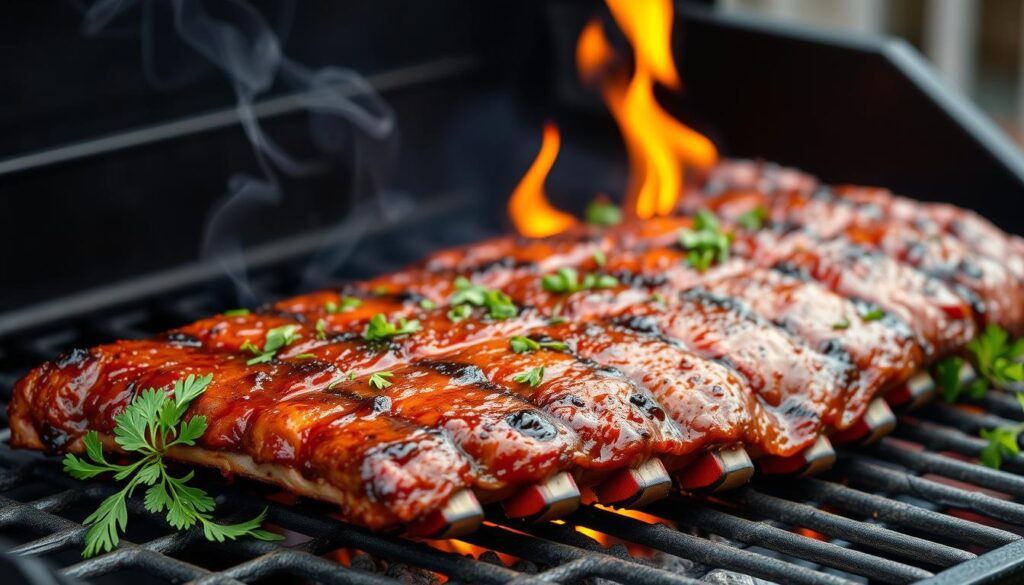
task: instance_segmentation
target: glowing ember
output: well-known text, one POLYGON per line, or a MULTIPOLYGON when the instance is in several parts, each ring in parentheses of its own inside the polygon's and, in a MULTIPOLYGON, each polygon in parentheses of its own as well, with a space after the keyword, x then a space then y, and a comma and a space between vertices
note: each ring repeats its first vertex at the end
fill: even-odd
MULTIPOLYGON (((652 0, 640 2, 628 0, 606 0, 615 20, 633 47, 634 58, 632 76, 617 57, 599 20, 594 19, 583 29, 577 44, 576 60, 581 79, 586 83, 600 86, 602 95, 622 132, 630 159, 630 180, 627 211, 640 218, 668 215, 673 211, 683 190, 684 171, 687 166, 708 169, 717 162, 717 152, 710 140, 677 121, 659 105, 655 96, 656 83, 678 92, 682 86, 671 50, 672 0, 652 0)), ((545 127, 545 140, 539 155, 513 195, 508 208, 518 232, 528 236, 546 236, 563 231, 576 223, 574 219, 551 206, 544 193, 543 182, 557 155, 558 145, 557 129, 545 127)))
POLYGON ((508 212, 515 227, 522 235, 533 237, 544 237, 565 231, 575 224, 576 220, 573 216, 556 209, 548 202, 544 189, 544 182, 557 157, 560 146, 560 137, 558 129, 552 124, 546 124, 544 128, 542 146, 536 159, 513 192, 508 204, 508 212))

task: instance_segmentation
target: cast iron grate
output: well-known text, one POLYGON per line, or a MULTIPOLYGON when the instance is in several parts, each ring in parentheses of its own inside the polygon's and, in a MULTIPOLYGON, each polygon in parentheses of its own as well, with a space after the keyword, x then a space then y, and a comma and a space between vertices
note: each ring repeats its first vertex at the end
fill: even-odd
MULTIPOLYGON (((130 504, 130 532, 118 551, 89 560, 81 560, 82 519, 112 488, 103 482, 80 483, 64 475, 56 458, 9 449, 6 413, 0 415, 0 548, 17 557, 41 557, 66 576, 95 582, 193 582, 202 583, 307 582, 372 584, 438 582, 437 573, 456 583, 565 583, 613 581, 623 583, 757 583, 756 579, 789 583, 960 583, 1011 580, 1024 574, 1024 456, 1011 457, 1001 472, 980 466, 975 460, 984 444, 975 434, 981 428, 1024 419, 1012 396, 994 391, 974 411, 938 404, 904 415, 895 434, 870 447, 842 451, 835 469, 821 478, 756 481, 748 487, 712 497, 677 495, 644 509, 671 524, 655 524, 588 506, 561 523, 529 525, 507 522, 495 510, 480 531, 463 539, 467 543, 519 559, 508 564, 491 551, 476 558, 445 551, 395 535, 372 533, 331 518, 329 507, 309 502, 285 503, 268 488, 241 480, 232 485, 210 475, 203 478, 219 496, 218 513, 229 519, 269 505, 268 521, 290 535, 283 543, 243 541, 212 546, 197 532, 174 533, 144 511, 139 497, 130 504), (614 545, 599 544, 593 532, 614 535, 614 545)), ((69 349, 118 338, 145 336, 228 307, 233 303, 208 284, 120 301, 103 310, 43 323, 0 342, 0 399, 8 401, 12 383, 31 366, 69 349)), ((364 261, 348 268, 343 277, 396 266, 432 248, 487 236, 479 231, 440 236, 428 216, 402 231, 402 248, 396 251, 386 232, 362 239, 352 256, 364 261)), ((263 268, 251 281, 266 299, 292 291, 297 278, 294 261, 263 268)))

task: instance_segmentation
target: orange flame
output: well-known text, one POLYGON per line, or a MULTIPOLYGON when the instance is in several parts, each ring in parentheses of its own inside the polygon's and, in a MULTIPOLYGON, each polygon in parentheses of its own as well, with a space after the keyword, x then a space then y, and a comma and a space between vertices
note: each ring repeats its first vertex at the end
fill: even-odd
POLYGON ((598 75, 611 65, 610 60, 614 53, 609 44, 599 21, 592 20, 582 33, 577 46, 577 66, 584 81, 600 80, 603 96, 624 135, 631 166, 629 207, 638 217, 647 218, 672 212, 682 192, 684 167, 688 164, 707 169, 717 161, 717 152, 710 140, 682 124, 661 108, 653 94, 656 81, 672 89, 682 88, 671 51, 672 0, 651 0, 640 2, 629 0, 606 0, 613 16, 634 48, 634 75, 627 81, 620 75, 598 75))
POLYGON ((573 216, 557 209, 549 203, 544 188, 544 182, 557 157, 560 146, 560 135, 556 126, 549 123, 544 125, 542 146, 535 160, 513 192, 508 204, 508 212, 515 227, 522 235, 530 237, 543 237, 559 233, 572 227, 577 222, 573 216))

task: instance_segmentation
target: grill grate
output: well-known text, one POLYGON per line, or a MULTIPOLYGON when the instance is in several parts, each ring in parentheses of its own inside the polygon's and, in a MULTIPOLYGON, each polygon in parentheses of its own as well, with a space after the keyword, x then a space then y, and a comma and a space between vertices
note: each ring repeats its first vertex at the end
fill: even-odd
MULTIPOLYGON (((751 486, 709 498, 678 495, 644 509, 672 524, 656 524, 587 506, 563 522, 532 525, 508 522, 495 509, 480 531, 463 539, 466 543, 521 559, 507 566, 492 552, 475 559, 393 535, 372 533, 330 518, 330 507, 310 502, 282 504, 267 487, 241 480, 230 486, 209 474, 202 475, 225 518, 248 516, 269 505, 268 522, 288 531, 289 539, 280 543, 241 541, 211 546, 197 530, 175 534, 143 509, 140 497, 131 501, 129 531, 119 550, 84 562, 79 556, 84 530, 80 522, 113 488, 102 482, 80 483, 62 473, 58 459, 7 448, 6 412, 0 418, 0 540, 11 555, 42 557, 69 577, 92 581, 239 583, 306 580, 323 583, 430 583, 440 574, 453 582, 482 583, 592 582, 596 580, 674 584, 705 582, 754 583, 753 579, 792 583, 957 583, 1015 579, 1024 574, 1024 477, 1024 456, 1010 457, 1001 472, 974 463, 984 443, 975 436, 978 429, 1023 418, 1013 397, 993 391, 977 412, 936 403, 904 416, 894 435, 869 448, 841 450, 836 468, 821 478, 756 480, 751 486), (607 547, 593 538, 595 532, 613 535, 615 544, 607 547), (337 549, 347 549, 348 563, 341 563, 337 549)), ((116 302, 105 310, 39 323, 28 332, 0 340, 0 399, 9 400, 11 385, 26 369, 67 349, 119 338, 145 336, 232 305, 215 287, 197 286, 116 302)), ((366 237, 352 255, 365 260, 341 276, 355 276, 381 266, 364 261, 375 256, 391 267, 433 248, 489 235, 470 230, 440 241, 427 213, 413 227, 403 226, 401 248, 396 251, 387 234, 366 237)), ((264 267, 252 280, 267 298, 291 292, 298 273, 278 265, 264 267)), ((456 218, 459 226, 474 225, 473 219, 456 218)))

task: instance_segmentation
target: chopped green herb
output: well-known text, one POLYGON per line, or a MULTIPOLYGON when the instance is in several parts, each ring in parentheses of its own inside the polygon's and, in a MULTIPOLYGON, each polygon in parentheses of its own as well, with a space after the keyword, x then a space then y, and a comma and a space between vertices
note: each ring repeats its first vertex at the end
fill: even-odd
POLYGON ((250 314, 250 311, 247 309, 242 308, 238 309, 235 309, 224 311, 223 315, 231 317, 236 316, 245 316, 250 314))
POLYGON ((371 374, 368 383, 369 385, 379 390, 389 387, 394 383, 388 380, 395 375, 389 371, 381 371, 371 374))
POLYGON ((950 356, 937 362, 934 368, 934 377, 939 391, 946 402, 952 403, 958 401, 963 394, 972 399, 982 398, 987 389, 987 382, 982 378, 976 378, 964 385, 962 371, 965 364, 964 360, 957 356, 950 356))
POLYGON ((83 556, 87 558, 115 549, 127 525, 128 518, 126 501, 141 484, 147 486, 144 499, 145 510, 155 514, 167 511, 166 520, 175 530, 185 530, 199 523, 207 540, 221 542, 247 536, 262 540, 279 540, 280 536, 260 528, 266 514, 265 510, 250 520, 237 524, 225 525, 215 522, 212 515, 215 505, 214 499, 201 489, 187 484, 194 475, 191 471, 181 477, 173 477, 165 466, 164 455, 168 449, 179 445, 192 446, 207 430, 207 419, 199 414, 182 421, 190 404, 205 391, 212 380, 212 375, 198 377, 190 375, 174 383, 173 398, 161 390, 150 388, 140 392, 122 412, 114 416, 115 441, 123 451, 142 455, 141 459, 125 465, 109 463, 104 456, 102 443, 96 431, 89 431, 83 438, 87 457, 80 458, 72 454, 66 455, 63 462, 64 471, 78 479, 90 479, 104 473, 113 473, 116 480, 129 480, 125 487, 107 498, 83 521, 87 527, 83 556))
POLYGON ((589 203, 585 209, 584 214, 585 220, 588 224, 600 227, 608 227, 620 224, 623 220, 623 215, 621 209, 617 206, 609 202, 600 200, 594 200, 589 203))
POLYGON ((1007 332, 998 326, 989 324, 983 333, 971 340, 967 346, 977 370, 980 376, 996 387, 1005 388, 1017 383, 1024 381, 1024 365, 1021 361, 1024 356, 1024 339, 1019 339, 1011 343, 1007 332))
POLYGON ((733 236, 721 230, 718 220, 712 213, 706 210, 697 211, 693 221, 694 230, 686 229, 680 229, 678 236, 679 244, 687 253, 687 261, 689 265, 702 272, 708 269, 715 261, 722 263, 728 260, 733 236))
POLYGON ((522 384, 526 384, 532 387, 536 388, 542 383, 544 375, 544 369, 543 365, 538 367, 534 367, 514 375, 512 379, 516 382, 522 384))
MULTIPOLYGON (((982 429, 979 434, 981 438, 989 442, 982 450, 979 457, 984 465, 997 469, 1001 467, 1004 458, 1020 454, 1020 447, 1019 438, 1024 429, 1024 422, 1011 425, 989 429, 982 429)), ((1024 394, 1018 393, 1014 395, 1020 407, 1024 410, 1024 394)))
POLYGON ((613 276, 605 274, 587 273, 580 281, 578 271, 571 267, 562 267, 555 273, 542 276, 541 283, 545 291, 557 293, 572 293, 584 290, 606 289, 615 287, 619 285, 618 279, 613 276))
POLYGON ((429 299, 423 298, 425 299, 420 300, 419 305, 421 309, 426 310, 431 310, 436 308, 437 306, 435 302, 429 299))
POLYGON ((363 332, 363 338, 367 341, 376 341, 388 339, 403 335, 419 332, 422 328, 418 320, 408 320, 404 318, 400 318, 397 324, 389 322, 385 314, 379 313, 373 316, 363 332))
POLYGON ((886 315, 885 311, 880 308, 875 307, 865 312, 861 315, 861 319, 866 322, 875 321, 883 319, 886 315))
POLYGON ((458 322, 469 318, 472 314, 472 307, 469 305, 458 305, 449 310, 447 314, 448 319, 453 322, 458 322))
MULTIPOLYGON (((497 289, 490 289, 481 285, 476 285, 463 276, 458 276, 454 283, 455 291, 450 297, 449 302, 453 307, 466 306, 485 307, 488 311, 488 316, 494 319, 507 319, 518 315, 518 308, 507 294, 497 289)), ((470 314, 466 313, 464 318, 470 314)))
POLYGON ((560 341, 537 341, 528 337, 522 336, 515 336, 510 339, 510 348, 515 353, 526 353, 539 350, 543 348, 558 351, 565 351, 568 347, 567 343, 560 341))
POLYGON ((556 325, 566 323, 567 319, 561 315, 562 307, 561 303, 557 303, 553 308, 550 315, 549 314, 548 323, 551 325, 556 325))
POLYGON ((849 319, 844 317, 842 320, 832 324, 832 330, 842 330, 846 329, 850 327, 851 323, 849 319))
POLYGON ((266 333, 264 345, 262 350, 250 341, 245 341, 241 346, 241 350, 252 352, 255 356, 247 361, 247 365, 252 365, 270 362, 281 348, 291 345, 302 337, 298 332, 300 328, 299 325, 289 324, 271 329, 266 333))
POLYGON ((390 294, 390 288, 385 285, 381 285, 375 287, 370 291, 372 295, 380 297, 381 296, 385 296, 390 294))
POLYGON ((596 249, 593 253, 593 258, 598 267, 604 267, 606 263, 606 256, 602 249, 596 249))
POLYGON ((302 353, 294 356, 292 357, 295 359, 305 360, 306 359, 313 359, 316 357, 315 354, 311 353, 302 353))
POLYGON ((356 297, 345 296, 340 299, 340 303, 330 302, 325 303, 325 311, 330 314, 335 314, 350 311, 362 306, 363 302, 362 300, 356 297))
POLYGON ((759 230, 763 227, 764 223, 768 216, 768 212, 766 208, 759 205, 737 217, 737 224, 749 231, 755 231, 759 230))
POLYGON ((316 335, 317 339, 322 340, 327 340, 327 331, 326 333, 327 321, 324 319, 318 319, 315 327, 316 335))

